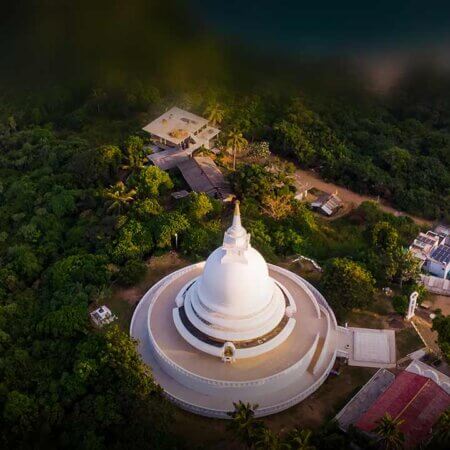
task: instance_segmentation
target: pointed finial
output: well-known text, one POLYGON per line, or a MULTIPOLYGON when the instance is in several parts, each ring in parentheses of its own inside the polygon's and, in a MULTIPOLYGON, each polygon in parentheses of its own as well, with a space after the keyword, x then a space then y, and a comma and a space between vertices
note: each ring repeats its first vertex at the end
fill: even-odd
POLYGON ((235 203, 234 216, 240 216, 240 201, 238 200, 236 200, 235 203))
POLYGON ((235 207, 234 211, 232 224, 231 229, 235 231, 236 232, 241 232, 242 228, 240 212, 240 206, 239 208, 240 203, 237 199, 235 202, 235 207))
POLYGON ((227 251, 232 251, 230 250, 241 252, 246 251, 249 246, 249 236, 245 229, 241 223, 240 206, 240 202, 236 199, 234 206, 234 210, 232 223, 225 233, 224 238, 223 244, 227 251))

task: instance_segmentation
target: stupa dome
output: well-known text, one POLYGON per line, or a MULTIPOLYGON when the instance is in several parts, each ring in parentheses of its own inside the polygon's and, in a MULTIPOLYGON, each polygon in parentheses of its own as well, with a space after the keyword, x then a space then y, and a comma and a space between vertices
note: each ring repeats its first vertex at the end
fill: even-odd
POLYGON ((175 404, 194 413, 216 418, 228 418, 234 402, 240 400, 261 405, 256 412, 259 417, 282 411, 305 399, 319 388, 332 370, 337 357, 347 357, 349 365, 377 367, 395 367, 395 332, 390 330, 373 330, 338 326, 332 310, 320 292, 300 276, 281 267, 266 263, 260 253, 251 247, 249 235, 241 223, 238 203, 236 203, 232 226, 225 232, 222 246, 214 251, 207 260, 181 268, 167 275, 151 287, 136 307, 130 327, 131 335, 139 341, 139 350, 145 363, 151 367, 154 378, 175 404))
POLYGON ((239 204, 237 201, 232 225, 225 233, 223 245, 212 253, 206 261, 202 275, 189 287, 184 296, 184 309, 187 319, 202 335, 205 340, 212 339, 223 342, 239 342, 259 339, 274 330, 281 323, 286 311, 286 303, 283 293, 270 276, 267 264, 261 254, 250 245, 250 237, 241 223, 239 204))
POLYGON ((216 312, 235 317, 250 315, 258 312, 268 305, 271 299, 274 287, 273 282, 269 277, 268 268, 264 259, 258 251, 251 247, 246 250, 242 258, 227 258, 227 252, 222 247, 215 250, 208 258, 202 275, 198 282, 198 294, 204 305, 216 312))

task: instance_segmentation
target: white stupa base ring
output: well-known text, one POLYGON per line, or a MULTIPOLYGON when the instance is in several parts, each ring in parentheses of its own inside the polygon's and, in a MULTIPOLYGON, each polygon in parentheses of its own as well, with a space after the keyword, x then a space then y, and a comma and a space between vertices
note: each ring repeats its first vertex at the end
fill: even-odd
POLYGON ((184 285, 176 297, 176 306, 173 310, 173 319, 175 326, 182 337, 193 346, 213 356, 222 357, 224 344, 232 342, 234 347, 234 360, 258 356, 273 349, 285 341, 289 336, 295 325, 295 318, 293 318, 296 308, 295 304, 289 292, 280 284, 276 280, 272 280, 277 291, 277 295, 283 296, 284 311, 289 307, 291 308, 289 318, 285 313, 275 327, 265 334, 257 333, 258 338, 253 339, 236 341, 229 338, 220 340, 203 332, 198 326, 201 317, 195 317, 195 312, 186 296, 190 289, 198 278, 198 276, 194 281, 190 281, 184 285), (193 315, 196 319, 196 324, 191 321, 189 317, 193 315), (189 308, 189 314, 187 314, 186 308, 189 308))
MULTIPOLYGON (((280 337, 281 342, 273 342, 280 334, 263 344, 274 344, 274 349, 266 349, 263 355, 252 355, 228 365, 201 347, 201 341, 190 344, 180 334, 180 329, 176 313, 177 309, 176 297, 182 288, 200 275, 203 269, 203 262, 185 268, 171 274, 152 287, 141 300, 134 313, 130 330, 132 337, 139 341, 139 351, 145 361, 152 369, 154 378, 164 390, 168 398, 184 409, 210 417, 228 418, 227 412, 233 411, 233 402, 242 401, 260 404, 255 415, 260 416, 272 414, 289 408, 312 394, 326 379, 333 366, 338 350, 337 344, 339 331, 333 313, 319 292, 298 276, 282 268, 269 265, 270 274, 289 294, 297 311, 287 318, 287 324, 283 329, 289 335, 280 337)), ((249 349, 238 349, 244 352, 249 349)))

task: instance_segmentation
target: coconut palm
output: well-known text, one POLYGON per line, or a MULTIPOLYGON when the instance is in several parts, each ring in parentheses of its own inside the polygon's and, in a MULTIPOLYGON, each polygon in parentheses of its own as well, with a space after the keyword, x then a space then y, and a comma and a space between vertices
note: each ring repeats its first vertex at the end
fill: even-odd
POLYGON ((278 434, 274 433, 266 426, 262 425, 257 431, 256 435, 254 439, 254 445, 255 449, 268 450, 280 450, 284 447, 281 443, 278 434))
POLYGON ((212 103, 210 104, 209 104, 205 111, 205 113, 207 116, 210 123, 214 126, 215 126, 221 123, 224 117, 225 113, 221 106, 217 103, 212 103))
POLYGON ((377 426, 374 430, 377 435, 381 438, 380 442, 385 450, 398 450, 403 448, 404 444, 404 434, 399 428, 402 423, 405 421, 401 419, 394 418, 387 412, 382 418, 377 421, 377 426))
POLYGON ((108 212, 112 211, 116 211, 120 214, 123 207, 133 200, 136 193, 135 189, 128 190, 123 182, 119 180, 115 185, 110 187, 110 189, 106 191, 105 196, 109 203, 108 212))
POLYGON ((311 444, 312 432, 308 429, 303 429, 295 428, 289 433, 287 437, 287 441, 285 447, 290 450, 315 450, 316 447, 311 444))
POLYGON ((127 158, 127 163, 122 165, 121 166, 122 169, 129 170, 132 172, 135 172, 140 169, 144 168, 147 162, 146 158, 143 157, 138 155, 132 154, 130 154, 127 158))
POLYGON ((227 143, 227 147, 232 149, 233 151, 233 170, 235 170, 236 166, 236 154, 240 152, 245 148, 248 143, 246 139, 244 138, 242 133, 235 130, 229 133, 227 143))
POLYGON ((134 172, 143 168, 148 161, 145 156, 144 141, 138 136, 129 136, 124 143, 127 163, 121 166, 121 168, 134 172))
POLYGON ((91 93, 91 97, 92 101, 96 104, 97 112, 98 113, 100 113, 100 107, 101 105, 105 100, 107 96, 105 92, 100 88, 94 88, 91 93))
POLYGON ((257 437, 259 429, 262 423, 262 422, 255 419, 255 411, 258 407, 257 403, 253 405, 249 403, 244 403, 240 401, 237 403, 233 402, 235 410, 227 414, 233 419, 229 422, 228 427, 238 438, 242 442, 249 448, 253 446, 257 437))
POLYGON ((443 413, 440 418, 434 430, 432 442, 433 445, 438 445, 438 448, 445 448, 444 445, 447 445, 450 441, 450 409, 449 409, 443 413))

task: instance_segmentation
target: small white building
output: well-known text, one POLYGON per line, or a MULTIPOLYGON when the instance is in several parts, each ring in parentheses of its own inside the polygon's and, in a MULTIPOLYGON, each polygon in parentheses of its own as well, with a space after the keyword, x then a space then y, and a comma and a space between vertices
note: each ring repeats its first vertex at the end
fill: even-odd
POLYGON ((212 149, 215 144, 215 139, 221 130, 214 127, 210 126, 208 120, 192 113, 181 109, 177 107, 173 107, 145 126, 143 130, 151 134, 151 136, 156 145, 163 149, 194 150, 202 146, 208 149, 212 149))
POLYGON ((116 316, 112 314, 111 310, 105 305, 103 305, 90 313, 91 318, 94 323, 98 326, 101 327, 112 322, 116 319, 116 316))
POLYGON ((421 266, 432 275, 436 277, 446 279, 450 272, 450 238, 449 234, 450 230, 442 225, 438 225, 434 231, 421 232, 414 240, 409 249, 414 256, 421 262, 421 266))
POLYGON ((427 260, 432 251, 437 248, 439 244, 441 239, 439 235, 432 231, 427 231, 426 233, 420 232, 418 236, 414 240, 409 249, 414 256, 421 261, 422 266, 427 260))
POLYGON ((448 278, 450 271, 450 246, 444 243, 443 243, 433 250, 428 258, 426 267, 431 274, 444 279, 448 278))

